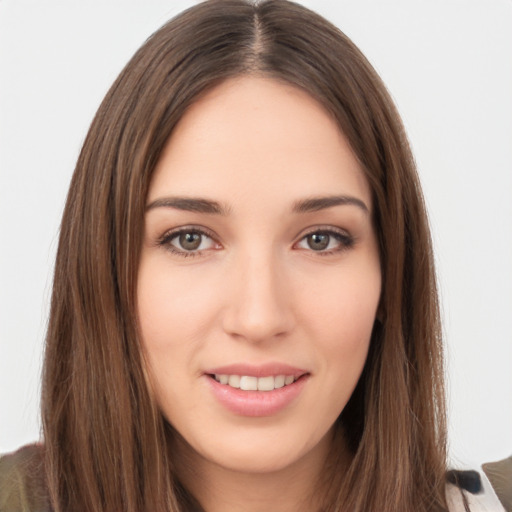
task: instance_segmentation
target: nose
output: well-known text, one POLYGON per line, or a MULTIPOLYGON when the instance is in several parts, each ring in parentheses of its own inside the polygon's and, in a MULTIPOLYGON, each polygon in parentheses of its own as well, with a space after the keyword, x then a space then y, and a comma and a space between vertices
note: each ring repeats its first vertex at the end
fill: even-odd
POLYGON ((239 260, 230 271, 228 287, 227 303, 223 313, 223 329, 230 335, 237 338, 259 343, 283 337, 292 331, 295 321, 292 305, 292 299, 289 288, 289 279, 274 257, 253 255, 239 260))

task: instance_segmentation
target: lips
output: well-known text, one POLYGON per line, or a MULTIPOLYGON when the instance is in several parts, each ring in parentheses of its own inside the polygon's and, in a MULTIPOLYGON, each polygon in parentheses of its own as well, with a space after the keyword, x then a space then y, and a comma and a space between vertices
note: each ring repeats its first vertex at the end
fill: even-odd
POLYGON ((230 365, 212 369, 205 372, 212 393, 222 406, 232 413, 244 416, 270 416, 276 414, 290 406, 298 397, 302 391, 310 375, 307 371, 287 365, 271 363, 257 366, 242 364, 230 365))
POLYGON ((230 375, 249 376, 260 377, 285 375, 286 376, 293 376, 295 380, 309 371, 283 363, 272 362, 256 365, 255 364, 237 363, 207 369, 204 373, 211 375, 230 375))

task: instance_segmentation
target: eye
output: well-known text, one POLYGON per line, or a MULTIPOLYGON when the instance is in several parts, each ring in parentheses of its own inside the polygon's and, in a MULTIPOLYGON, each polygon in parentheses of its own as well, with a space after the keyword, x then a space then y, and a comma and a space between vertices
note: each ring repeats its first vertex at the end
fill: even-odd
POLYGON ((204 251, 220 248, 220 245, 209 234, 202 230, 197 228, 180 228, 182 229, 172 231, 165 234, 159 242, 159 245, 164 246, 174 253, 183 256, 194 256, 199 254, 204 251))
POLYGON ((318 253, 329 254, 349 248, 353 245, 354 241, 353 237, 341 231, 330 229, 322 229, 311 232, 307 234, 297 243, 296 247, 302 249, 311 250, 318 253))

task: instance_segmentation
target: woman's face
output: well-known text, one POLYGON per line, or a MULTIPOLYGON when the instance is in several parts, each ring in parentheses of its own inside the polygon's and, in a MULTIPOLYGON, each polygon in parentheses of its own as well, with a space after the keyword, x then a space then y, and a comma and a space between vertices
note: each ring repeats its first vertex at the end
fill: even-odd
POLYGON ((360 166, 335 122, 315 100, 297 88, 266 78, 242 77, 223 82, 196 102, 182 118, 170 138, 155 171, 148 194, 143 247, 138 279, 138 311, 143 343, 154 393, 163 415, 182 436, 200 460, 240 471, 257 472, 278 470, 325 452, 333 424, 347 403, 365 363, 381 289, 379 255, 372 220, 371 192, 360 166))

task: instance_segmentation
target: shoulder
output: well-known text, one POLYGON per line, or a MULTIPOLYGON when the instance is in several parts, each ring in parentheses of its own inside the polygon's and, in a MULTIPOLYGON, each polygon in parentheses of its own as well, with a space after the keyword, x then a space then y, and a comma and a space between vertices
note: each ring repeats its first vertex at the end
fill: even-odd
POLYGON ((512 512, 512 455, 506 459, 491 463, 487 463, 482 466, 483 470, 507 512, 512 512))
POLYGON ((449 471, 447 477, 446 499, 450 512, 512 512, 512 457, 502 462, 483 464, 483 471, 449 471))
POLYGON ((5 512, 51 512, 44 474, 44 449, 42 445, 34 444, 23 447, 11 454, 0 456, 0 511, 5 512))

